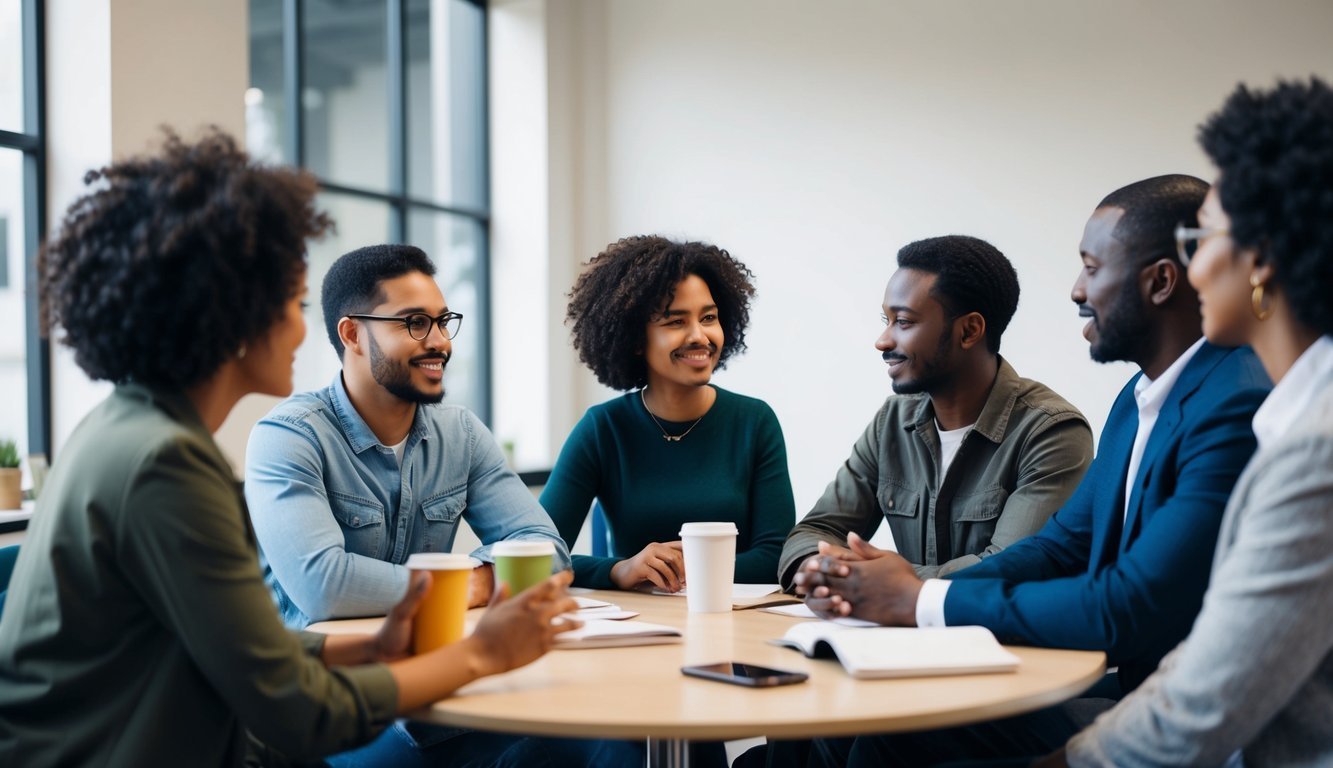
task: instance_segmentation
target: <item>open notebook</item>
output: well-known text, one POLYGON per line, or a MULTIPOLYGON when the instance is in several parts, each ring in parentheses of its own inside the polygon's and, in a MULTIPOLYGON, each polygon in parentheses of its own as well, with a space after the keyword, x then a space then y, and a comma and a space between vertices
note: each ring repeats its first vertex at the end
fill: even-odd
POLYGON ((635 620, 612 621, 595 619, 586 621, 579 629, 557 635, 553 648, 570 650, 576 649, 681 643, 683 638, 680 631, 674 627, 635 620))
POLYGON ((812 657, 836 657, 854 678, 884 678, 967 674, 1015 671, 1019 663, 1019 658, 1003 648, 987 628, 972 626, 927 628, 851 627, 825 621, 812 621, 794 625, 779 639, 770 642, 795 648, 812 657))

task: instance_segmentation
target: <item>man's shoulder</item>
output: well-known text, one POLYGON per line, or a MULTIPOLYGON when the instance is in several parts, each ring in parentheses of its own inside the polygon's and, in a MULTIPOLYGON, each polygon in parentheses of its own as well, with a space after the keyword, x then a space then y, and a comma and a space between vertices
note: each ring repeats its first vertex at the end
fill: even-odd
POLYGON ((1206 342, 1187 367, 1186 371, 1194 370, 1199 378, 1198 387, 1200 391, 1214 391, 1219 395, 1245 390, 1271 390, 1272 384, 1261 362, 1250 347, 1220 347, 1206 342))
POLYGON ((446 437, 456 436, 473 432, 482 421, 469 409, 462 405, 437 403, 418 407, 423 426, 432 433, 446 437))
POLYGON ((270 420, 292 423, 304 422, 322 413, 327 413, 331 411, 329 393, 327 389, 295 393, 274 406, 264 418, 270 420))
POLYGON ((1079 409, 1044 383, 1033 379, 1018 377, 1016 381, 1015 398, 1015 408, 1031 412, 1048 420, 1060 421, 1075 419, 1086 423, 1086 419, 1079 409))

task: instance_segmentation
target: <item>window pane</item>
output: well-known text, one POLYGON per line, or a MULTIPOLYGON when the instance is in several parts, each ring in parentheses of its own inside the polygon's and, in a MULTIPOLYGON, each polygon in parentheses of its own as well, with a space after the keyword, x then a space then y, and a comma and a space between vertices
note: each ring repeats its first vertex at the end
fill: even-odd
POLYGON ((25 258, 23 155, 17 150, 0 149, 0 327, 14 330, 0 334, 0 392, 4 392, 4 403, 0 410, 0 439, 12 439, 17 441, 20 457, 28 453, 27 412, 26 334, 21 329, 26 329, 24 280, 25 258))
POLYGON ((278 0, 251 0, 249 20, 250 32, 250 85, 245 95, 246 115, 246 147, 253 157, 271 162, 279 163, 287 161, 283 148, 283 134, 286 125, 285 104, 285 86, 283 60, 283 31, 282 2, 278 0))
POLYGON ((480 224, 473 219, 414 208, 408 215, 408 242, 421 248, 430 256, 437 268, 437 279, 449 308, 465 315, 460 331, 453 344, 453 355, 445 375, 446 402, 463 405, 485 416, 487 393, 482 391, 489 341, 485 334, 486 297, 481 288, 483 231, 480 224))
POLYGON ((386 3, 381 0, 308 0, 304 7, 304 69, 305 85, 302 96, 306 165, 321 178, 337 184, 388 191, 388 137, 386 43, 386 3))
POLYGON ((319 196, 318 205, 329 213, 337 225, 337 231, 320 240, 310 243, 307 283, 308 288, 307 337, 297 353, 294 371, 294 389, 299 392, 327 387, 342 365, 328 338, 320 302, 320 288, 328 268, 341 255, 362 246, 384 243, 388 238, 390 212, 388 204, 332 193, 324 193, 319 196))
POLYGON ((408 187, 411 196, 464 207, 484 208, 486 204, 484 9, 462 0, 408 0, 407 51, 408 187))
POLYGON ((24 132, 23 85, 22 3, 17 0, 7 0, 0 4, 0 129, 16 132, 24 132))

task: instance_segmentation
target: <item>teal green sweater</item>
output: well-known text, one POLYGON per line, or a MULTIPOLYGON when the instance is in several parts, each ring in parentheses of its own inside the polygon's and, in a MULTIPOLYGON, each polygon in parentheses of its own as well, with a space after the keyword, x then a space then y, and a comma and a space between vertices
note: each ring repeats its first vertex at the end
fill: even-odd
MULTIPOLYGON (((775 414, 765 402, 718 389, 714 406, 680 442, 666 442, 635 391, 589 409, 566 441, 540 499, 567 544, 572 547, 595 498, 605 510, 612 557, 574 556, 575 585, 613 590, 610 569, 620 560, 634 556, 649 543, 676 541, 682 522, 734 522, 739 530, 735 576, 736 583, 776 583, 778 556, 796 517, 783 436, 775 414)), ((668 432, 681 435, 691 423, 662 422, 668 432)))

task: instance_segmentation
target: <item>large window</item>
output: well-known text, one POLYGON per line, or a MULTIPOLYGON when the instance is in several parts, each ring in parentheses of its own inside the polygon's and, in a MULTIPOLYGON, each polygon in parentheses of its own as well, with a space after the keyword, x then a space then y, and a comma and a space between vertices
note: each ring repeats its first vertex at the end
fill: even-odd
POLYGON ((311 246, 309 336, 296 361, 297 390, 325 387, 340 367, 326 336, 317 291, 331 261, 352 248, 383 242, 407 242, 424 248, 439 268, 437 277, 449 307, 466 317, 446 379, 449 402, 467 405, 489 422, 488 190, 486 132, 485 12, 481 3, 464 0, 250 0, 251 86, 246 94, 248 147, 259 158, 302 165, 316 174, 322 184, 321 204, 337 221, 337 234, 311 246))
POLYGON ((49 454, 50 418, 48 378, 48 345, 39 335, 35 281, 35 262, 45 214, 42 13, 41 0, 0 2, 0 329, 0 393, 0 439, 16 440, 21 457, 33 453, 49 454))

